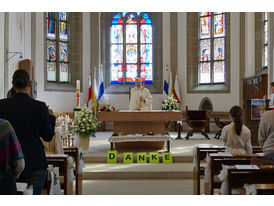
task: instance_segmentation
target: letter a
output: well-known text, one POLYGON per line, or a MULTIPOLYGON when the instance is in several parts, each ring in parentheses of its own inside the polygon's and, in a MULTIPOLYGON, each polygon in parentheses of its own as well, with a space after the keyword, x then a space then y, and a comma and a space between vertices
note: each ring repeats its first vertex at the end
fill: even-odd
POLYGON ((127 163, 128 164, 133 163, 133 153, 131 152, 127 153, 124 153, 124 159, 123 163, 127 163))

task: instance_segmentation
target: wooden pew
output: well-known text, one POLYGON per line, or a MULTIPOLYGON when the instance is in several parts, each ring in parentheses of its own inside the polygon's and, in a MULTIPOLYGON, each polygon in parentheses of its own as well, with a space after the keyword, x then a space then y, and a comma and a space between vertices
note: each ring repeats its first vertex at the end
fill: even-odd
POLYGON ((258 195, 274 195, 274 184, 253 184, 251 185, 255 188, 257 196, 258 195))
POLYGON ((245 183, 250 184, 274 184, 274 166, 261 166, 260 165, 259 170, 253 169, 255 170, 245 169, 238 169, 234 166, 227 166, 227 170, 228 174, 227 178, 228 182, 228 192, 231 196, 232 192, 232 189, 237 188, 242 188, 245 183))
POLYGON ((204 176, 205 168, 204 166, 201 166, 201 162, 206 158, 207 153, 214 153, 225 150, 225 146, 221 146, 203 145, 197 145, 196 148, 196 154, 194 157, 196 160, 196 162, 193 168, 193 194, 198 195, 200 195, 200 187, 201 189, 200 182, 201 176, 204 176))
POLYGON ((49 165, 53 165, 55 167, 59 167, 59 174, 60 178, 62 176, 64 177, 64 181, 65 182, 61 183, 61 188, 64 189, 64 195, 72 195, 73 192, 72 185, 68 180, 69 173, 68 166, 68 157, 70 157, 66 154, 48 154, 47 156, 46 154, 47 160, 49 165))
POLYGON ((235 155, 231 156, 222 156, 217 153, 212 153, 214 154, 209 154, 211 163, 210 166, 211 174, 210 172, 209 187, 209 194, 213 195, 214 193, 214 189, 220 188, 221 187, 221 183, 222 182, 215 180, 215 176, 219 174, 222 169, 222 165, 237 165, 235 164, 242 165, 246 165, 250 164, 251 160, 251 157, 258 156, 255 154, 235 155))
POLYGON ((74 158, 75 165, 74 172, 76 184, 75 185, 76 189, 76 193, 77 195, 81 195, 82 193, 82 184, 83 174, 81 173, 79 173, 79 151, 78 147, 63 147, 64 151, 64 153, 74 158))
MULTIPOLYGON (((201 166, 201 162, 206 158, 207 152, 208 154, 213 153, 222 152, 225 150, 225 146, 207 145, 197 145, 196 148, 196 154, 194 158, 196 159, 196 163, 193 168, 193 194, 198 195, 200 195, 200 188, 201 188, 200 184, 200 180, 203 175, 204 177, 205 167, 206 166, 201 166)), ((259 146, 253 146, 252 149, 253 149, 253 153, 258 153, 262 152, 261 147, 259 146)))

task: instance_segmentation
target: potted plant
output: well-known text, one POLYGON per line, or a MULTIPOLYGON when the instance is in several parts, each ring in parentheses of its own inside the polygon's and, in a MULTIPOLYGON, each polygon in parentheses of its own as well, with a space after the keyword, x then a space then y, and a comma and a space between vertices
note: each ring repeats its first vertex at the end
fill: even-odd
POLYGON ((79 136, 79 145, 82 149, 84 151, 88 151, 89 146, 90 136, 91 136, 95 137, 95 133, 97 129, 98 125, 97 119, 95 115, 94 115, 92 111, 89 111, 86 105, 82 105, 81 108, 81 109, 76 115, 73 122, 74 124, 74 132, 78 134, 79 136))

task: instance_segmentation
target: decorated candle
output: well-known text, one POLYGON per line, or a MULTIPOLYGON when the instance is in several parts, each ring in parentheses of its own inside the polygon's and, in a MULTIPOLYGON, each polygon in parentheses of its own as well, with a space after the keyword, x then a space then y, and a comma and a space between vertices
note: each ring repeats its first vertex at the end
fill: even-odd
POLYGON ((109 105, 109 99, 110 98, 106 97, 106 105, 109 105))
POLYGON ((76 80, 76 107, 79 108, 80 106, 80 80, 76 80))
POLYGON ((80 80, 76 80, 76 90, 80 90, 80 80))

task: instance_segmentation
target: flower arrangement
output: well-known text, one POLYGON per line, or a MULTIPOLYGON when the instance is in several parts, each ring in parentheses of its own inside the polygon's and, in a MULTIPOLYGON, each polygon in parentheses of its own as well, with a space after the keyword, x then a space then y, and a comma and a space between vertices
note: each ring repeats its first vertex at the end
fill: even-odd
POLYGON ((90 112, 85 104, 81 106, 81 111, 78 112, 75 117, 73 122, 75 127, 74 128, 74 132, 84 137, 89 137, 89 135, 95 137, 95 132, 98 126, 97 118, 96 117, 91 110, 90 112))
POLYGON ((173 95, 168 95, 166 100, 164 100, 164 103, 162 105, 162 109, 165 110, 178 110, 179 108, 179 104, 176 99, 175 99, 173 95))

